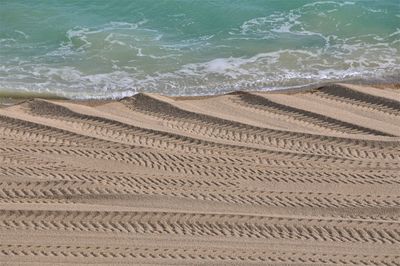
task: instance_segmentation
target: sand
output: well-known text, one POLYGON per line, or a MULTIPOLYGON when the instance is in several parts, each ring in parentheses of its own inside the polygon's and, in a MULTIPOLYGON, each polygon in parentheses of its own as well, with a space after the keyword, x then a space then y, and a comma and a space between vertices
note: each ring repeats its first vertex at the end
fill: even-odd
POLYGON ((53 265, 59 263, 82 264, 162 264, 291 265, 400 265, 400 89, 395 86, 376 86, 333 84, 318 89, 284 92, 242 92, 210 97, 169 97, 153 94, 140 94, 117 101, 79 101, 32 99, 0 107, 0 264, 53 265))

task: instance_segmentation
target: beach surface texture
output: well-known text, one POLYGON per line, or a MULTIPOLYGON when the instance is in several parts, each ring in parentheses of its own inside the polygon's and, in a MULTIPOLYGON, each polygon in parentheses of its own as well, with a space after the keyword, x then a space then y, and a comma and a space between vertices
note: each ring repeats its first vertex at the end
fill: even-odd
POLYGON ((373 86, 342 84, 332 84, 313 89, 282 92, 238 92, 217 96, 195 97, 168 97, 157 94, 139 94, 116 101, 86 101, 31 99, 0 107, 0 265, 109 264, 158 264, 295 265, 400 265, 400 86, 373 86))

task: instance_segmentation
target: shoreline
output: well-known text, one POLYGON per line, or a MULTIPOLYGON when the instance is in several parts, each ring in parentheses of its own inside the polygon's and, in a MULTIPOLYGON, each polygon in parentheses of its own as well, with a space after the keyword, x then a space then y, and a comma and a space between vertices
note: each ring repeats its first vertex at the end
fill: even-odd
MULTIPOLYGON (((208 97, 219 96, 243 92, 258 93, 256 92, 265 93, 286 93, 307 91, 320 88, 321 87, 339 84, 348 84, 368 86, 379 87, 391 87, 400 88, 400 77, 390 76, 389 77, 370 79, 352 79, 336 81, 319 82, 302 85, 289 86, 285 87, 278 87, 254 90, 235 90, 212 94, 202 94, 184 95, 167 94, 155 92, 150 92, 153 94, 159 94, 163 96, 174 98, 185 98, 208 97)), ((22 91, 0 90, 0 100, 8 99, 11 101, 38 98, 52 100, 90 101, 107 101, 120 100, 127 97, 131 97, 141 93, 147 93, 141 91, 133 93, 128 96, 116 97, 105 96, 101 97, 95 97, 91 98, 86 96, 82 98, 76 97, 67 97, 56 93, 46 92, 22 91)))

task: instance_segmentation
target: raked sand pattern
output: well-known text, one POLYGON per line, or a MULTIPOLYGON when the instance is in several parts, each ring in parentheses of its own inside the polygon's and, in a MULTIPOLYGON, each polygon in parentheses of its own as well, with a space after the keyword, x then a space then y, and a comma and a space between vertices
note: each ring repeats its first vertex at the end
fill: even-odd
POLYGON ((282 93, 240 92, 220 96, 175 98, 143 93, 117 101, 91 101, 81 102, 34 99, 0 109, 0 264, 54 265, 58 263, 85 264, 172 264, 345 265, 400 265, 400 90, 398 86, 377 87, 337 84, 312 90, 282 93))

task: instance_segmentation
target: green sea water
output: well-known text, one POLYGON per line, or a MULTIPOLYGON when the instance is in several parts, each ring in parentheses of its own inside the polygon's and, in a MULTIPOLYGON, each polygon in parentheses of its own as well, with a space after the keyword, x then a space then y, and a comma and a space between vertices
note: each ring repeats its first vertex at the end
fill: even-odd
POLYGON ((400 76, 400 0, 341 0, 323 1, 301 0, 93 0, 51 0, 46 1, 24 0, 0 0, 0 91, 31 92, 42 92, 77 98, 90 98, 121 97, 144 91, 176 95, 214 94, 236 90, 269 90, 328 81, 355 79, 379 79, 388 76, 400 76))

